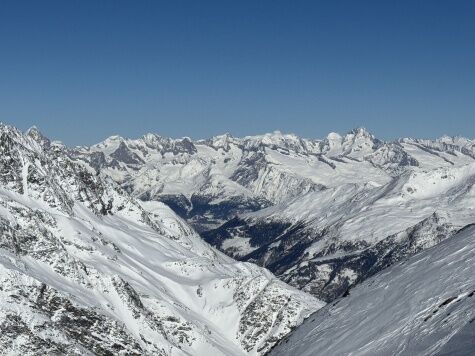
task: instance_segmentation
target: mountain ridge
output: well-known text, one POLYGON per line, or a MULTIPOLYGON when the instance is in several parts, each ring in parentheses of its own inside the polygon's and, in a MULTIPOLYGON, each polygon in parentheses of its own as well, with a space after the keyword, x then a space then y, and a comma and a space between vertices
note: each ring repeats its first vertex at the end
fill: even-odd
POLYGON ((48 140, 34 128, 24 134, 13 127, 0 125, 0 276, 2 283, 0 290, 0 347, 15 354, 150 354, 159 355, 209 353, 226 355, 263 354, 312 311, 324 305, 320 301, 281 282, 268 271, 254 265, 235 261, 205 243, 192 228, 165 205, 158 202, 141 202, 132 197, 108 176, 96 173, 91 167, 74 161, 66 147, 48 140))
POLYGON ((193 226, 204 239, 234 258, 255 263, 268 268, 283 280, 328 302, 342 294, 349 287, 385 265, 383 253, 389 253, 384 241, 393 241, 392 252, 405 259, 418 250, 407 247, 413 243, 393 236, 401 236, 410 230, 414 233, 419 225, 431 221, 432 227, 425 232, 434 236, 434 243, 439 240, 437 230, 445 231, 447 237, 461 224, 473 222, 472 212, 463 208, 472 201, 472 173, 460 174, 467 167, 472 167, 475 160, 475 141, 466 138, 445 136, 432 140, 402 138, 388 142, 380 140, 363 128, 356 128, 343 135, 331 133, 322 139, 306 139, 278 132, 240 138, 224 135, 205 140, 171 139, 149 134, 135 140, 124 140, 128 153, 122 154, 117 143, 105 142, 77 151, 76 158, 90 163, 90 155, 103 154, 102 166, 96 166, 96 170, 110 176, 133 195, 144 201, 162 201, 193 226), (424 178, 436 187, 450 186, 461 191, 466 190, 465 197, 453 191, 464 203, 452 204, 450 192, 431 193, 424 186, 424 178), (364 263, 364 257, 375 259, 373 264, 364 263), (436 200, 440 194, 446 195, 444 202, 436 200), (371 231, 371 225, 386 233, 371 231), (132 153, 137 158, 129 164, 132 153), (333 259, 332 265, 321 263, 333 259), (317 211, 319 216, 305 212, 317 211), (360 253, 358 260, 351 254, 360 253), (353 215, 354 224, 347 216, 353 215), (372 224, 363 224, 369 218, 372 224), (357 225, 368 227, 365 231, 357 225), (356 236, 350 240, 344 236, 356 236), (422 213, 410 214, 414 210, 422 213))

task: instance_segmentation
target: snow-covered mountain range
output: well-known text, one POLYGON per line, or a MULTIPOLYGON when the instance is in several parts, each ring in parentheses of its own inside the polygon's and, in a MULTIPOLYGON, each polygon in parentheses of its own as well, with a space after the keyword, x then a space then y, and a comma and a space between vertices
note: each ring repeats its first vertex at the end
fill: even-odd
POLYGON ((12 127, 1 125, 0 131, 0 353, 30 355, 46 354, 151 355, 228 355, 263 354, 307 316, 322 306, 322 302, 281 282, 266 270, 253 264, 235 261, 210 246, 165 204, 158 202, 140 202, 129 195, 110 178, 71 158, 67 148, 42 136, 38 130, 32 129, 24 134, 12 127))
MULTIPOLYGON (((351 349, 360 354, 400 351, 409 354, 436 334, 451 342, 471 331, 467 323, 471 298, 469 289, 475 285, 472 268, 473 233, 469 225, 475 223, 475 141, 458 137, 443 137, 435 140, 401 139, 386 143, 360 127, 344 135, 330 133, 324 140, 306 139, 277 132, 237 139, 228 134, 205 140, 173 139, 150 134, 134 140, 113 136, 96 145, 71 148, 43 136, 35 127, 24 133, 10 126, 0 125, 0 349, 11 350, 11 354, 40 354, 263 355, 285 338, 272 352, 303 354, 347 354, 351 349), (410 305, 400 305, 384 294, 418 269, 407 281, 413 291, 421 283, 421 293, 434 293, 425 308, 429 308, 453 288, 460 288, 457 301, 464 301, 452 323, 438 330, 433 318, 426 321, 421 336, 411 341, 393 336, 400 330, 389 329, 384 341, 374 328, 345 347, 342 341, 361 319, 361 313, 351 308, 361 302, 371 320, 382 325, 389 320, 378 313, 380 307, 398 315, 401 324, 419 325, 413 314, 427 312, 410 305), (454 274, 454 279, 430 280, 439 286, 423 286, 425 260, 434 253, 437 257, 434 274, 443 263, 450 265, 443 273, 454 274), (386 339, 392 346, 403 340, 412 346, 402 351, 382 346, 386 339), (307 317, 321 308, 292 335, 288 334, 307 317), (342 334, 328 335, 338 324, 342 323, 342 334), (377 303, 367 296, 373 282, 377 303), (321 322, 329 329, 318 328, 321 322)), ((425 352, 452 350, 451 343, 443 342, 425 352)), ((402 300, 411 291, 407 289, 400 291, 402 300)))
POLYGON ((467 224, 475 222, 475 141, 459 137, 444 137, 435 140, 401 139, 391 142, 380 141, 362 127, 343 136, 332 132, 323 140, 307 139, 277 133, 239 138, 224 135, 205 140, 171 139, 149 134, 134 140, 113 136, 94 146, 78 148, 73 155, 111 178, 139 200, 164 202, 196 229, 205 240, 236 259, 253 262, 265 267, 290 284, 328 302, 344 293, 348 288, 390 265, 436 244, 467 224))

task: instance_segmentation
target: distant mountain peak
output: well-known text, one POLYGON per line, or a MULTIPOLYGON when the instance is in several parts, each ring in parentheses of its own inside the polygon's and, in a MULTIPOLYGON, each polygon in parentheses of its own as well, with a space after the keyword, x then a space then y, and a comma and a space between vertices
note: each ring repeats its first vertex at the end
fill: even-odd
POLYGON ((32 138, 35 141, 42 146, 42 147, 47 148, 51 146, 51 141, 36 127, 38 126, 32 125, 25 133, 25 135, 32 138))
POLYGON ((338 133, 334 132, 330 132, 327 136, 326 139, 330 141, 340 141, 342 140, 342 136, 338 133))
POLYGON ((352 134, 360 136, 372 137, 374 138, 375 136, 364 127, 357 127, 350 131, 349 134, 352 134))

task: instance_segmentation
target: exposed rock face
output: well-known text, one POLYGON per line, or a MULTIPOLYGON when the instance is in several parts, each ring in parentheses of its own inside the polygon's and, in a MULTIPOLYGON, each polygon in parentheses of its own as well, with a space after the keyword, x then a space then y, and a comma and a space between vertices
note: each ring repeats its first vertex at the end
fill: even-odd
MULTIPOLYGON (((24 134, 14 128, 1 125, 0 133, 0 349, 26 355, 49 354, 147 355, 206 354, 226 355, 263 354, 311 313, 323 305, 320 301, 287 285, 262 268, 233 260, 208 245, 187 224, 161 202, 138 202, 108 176, 95 169, 104 169, 111 161, 139 165, 142 161, 123 141, 111 152, 112 160, 105 153, 95 152, 86 159, 78 159, 78 152, 46 139, 35 128, 24 134)), ((186 142, 176 149, 192 150, 186 142)))
POLYGON ((128 165, 137 165, 143 163, 144 163, 139 156, 130 150, 125 143, 125 142, 122 141, 119 145, 119 147, 109 156, 111 157, 117 161, 120 162, 124 163, 128 165))

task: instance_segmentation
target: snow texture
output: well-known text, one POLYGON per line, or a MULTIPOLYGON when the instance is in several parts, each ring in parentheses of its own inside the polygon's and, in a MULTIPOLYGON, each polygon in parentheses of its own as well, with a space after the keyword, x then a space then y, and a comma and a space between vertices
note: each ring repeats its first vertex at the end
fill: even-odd
POLYGON ((475 348, 475 226, 471 225, 461 230, 453 237, 407 260, 388 269, 350 290, 346 297, 339 299, 320 310, 310 317, 289 337, 283 340, 270 354, 277 355, 417 355, 474 355, 475 348))

